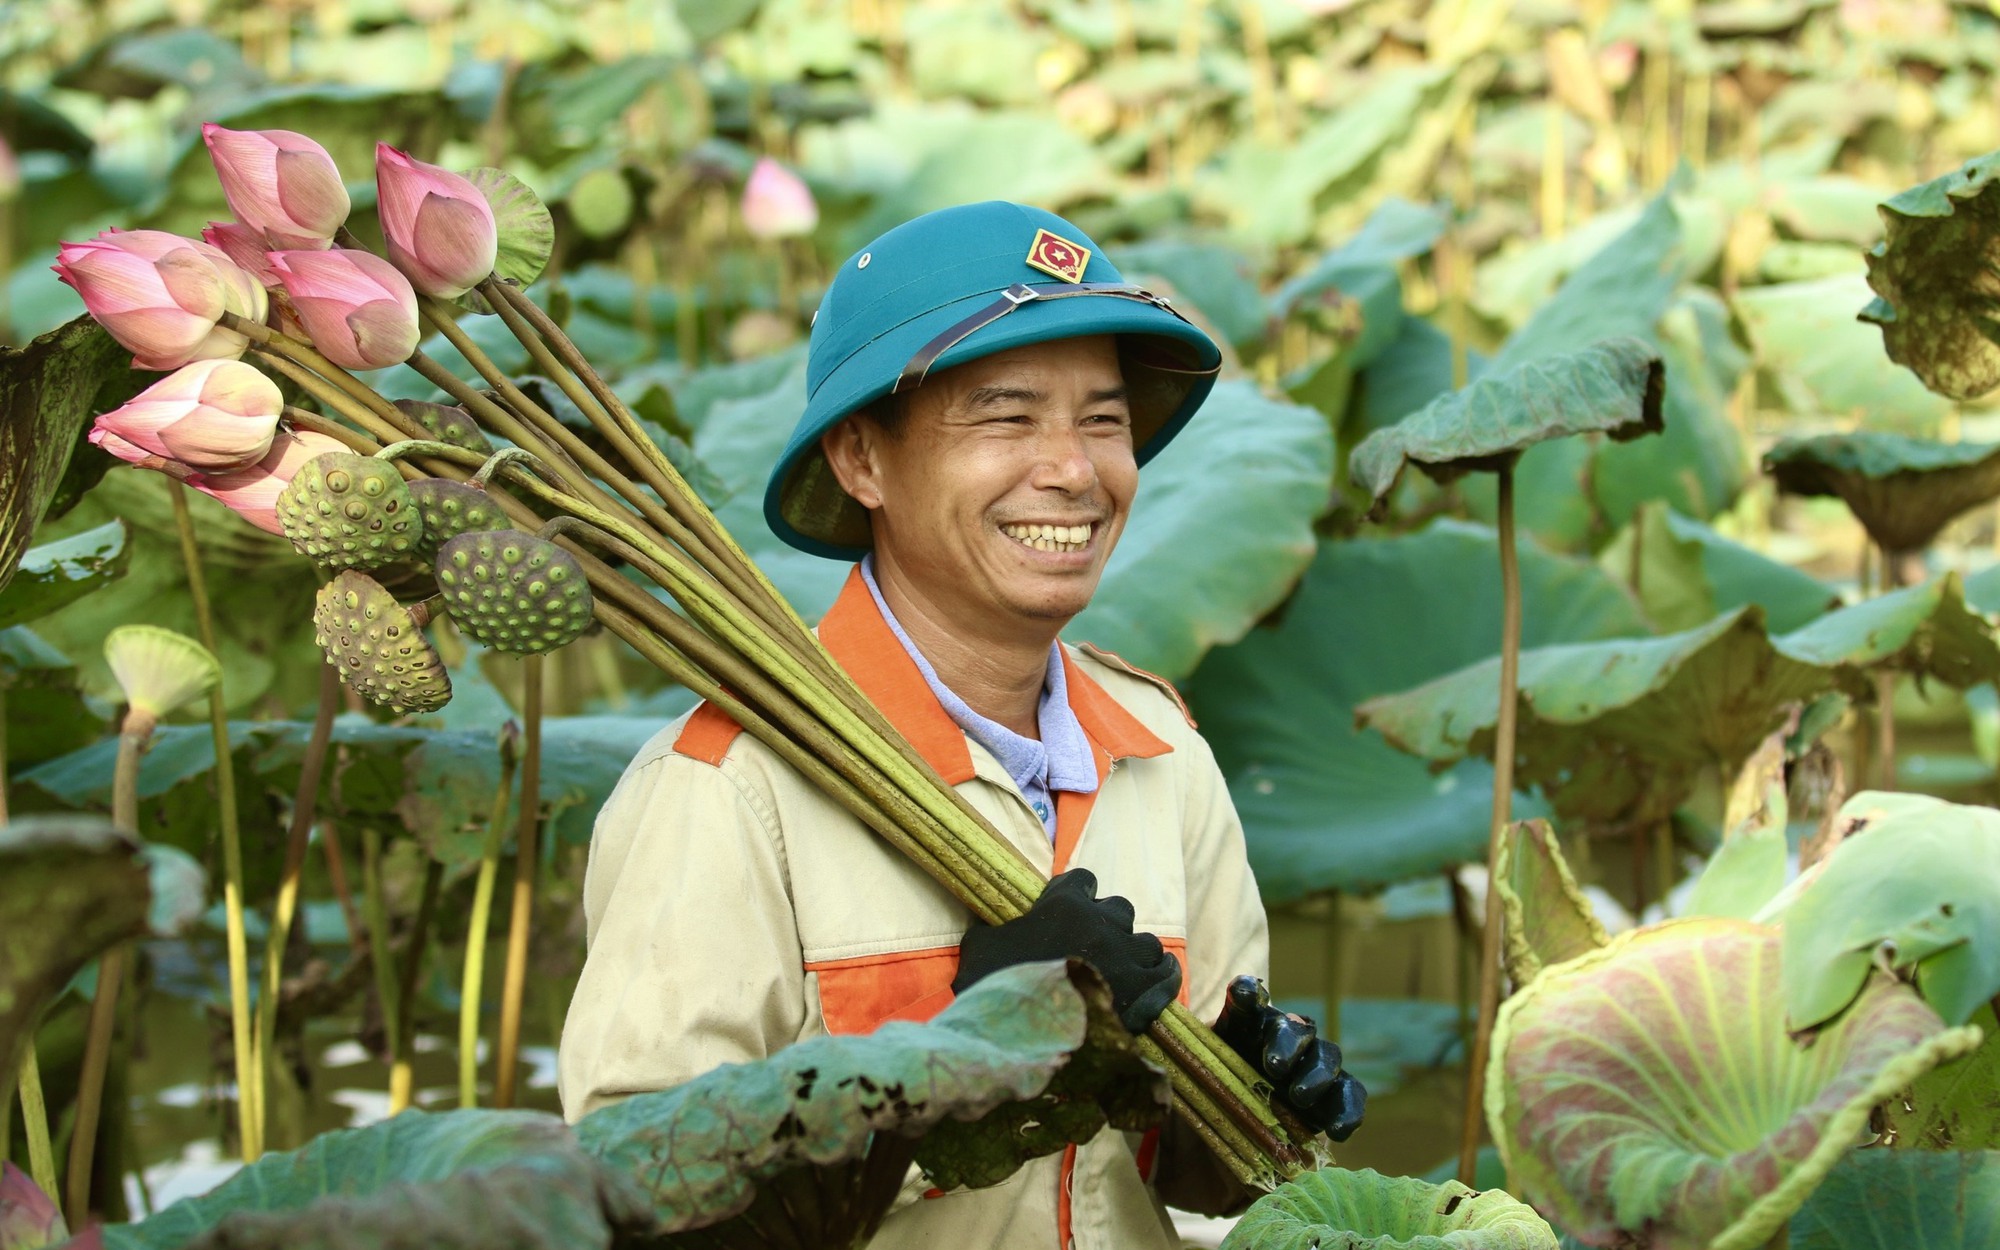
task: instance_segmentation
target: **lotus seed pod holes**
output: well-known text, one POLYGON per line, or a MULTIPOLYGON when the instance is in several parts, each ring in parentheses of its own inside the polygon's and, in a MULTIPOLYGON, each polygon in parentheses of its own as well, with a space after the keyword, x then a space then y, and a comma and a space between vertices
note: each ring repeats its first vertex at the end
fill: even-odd
POLYGON ((372 578, 351 570, 342 572, 319 590, 315 610, 316 640, 345 683, 371 702, 402 712, 432 712, 444 706, 452 696, 449 675, 413 613, 372 578))
POLYGON ((551 542, 520 530, 506 529, 461 534, 440 546, 436 562, 437 583, 460 629, 483 644, 505 652, 533 655, 559 648, 579 636, 591 623, 593 600, 583 571, 572 555, 551 542))
POLYGON ((498 501, 479 487, 437 478, 427 478, 409 482, 408 489, 421 520, 422 536, 418 554, 428 557, 434 554, 440 544, 461 534, 508 527, 508 518, 498 501))
POLYGON ((423 532, 420 512, 394 464, 350 453, 326 453, 308 462, 279 495, 276 509, 282 530, 297 550, 326 567, 374 569, 420 554, 423 532))

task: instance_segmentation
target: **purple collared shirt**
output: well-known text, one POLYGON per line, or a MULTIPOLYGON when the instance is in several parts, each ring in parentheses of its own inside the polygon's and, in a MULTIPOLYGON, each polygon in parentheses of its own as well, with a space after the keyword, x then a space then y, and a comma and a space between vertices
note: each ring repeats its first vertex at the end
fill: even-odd
POLYGON ((1094 793, 1099 783, 1093 749, 1069 702, 1060 643, 1052 644, 1038 712, 1039 741, 1021 735, 977 713, 941 681, 929 661, 919 651, 888 606, 874 578, 872 554, 862 559, 859 572, 885 622, 905 649, 948 716, 972 739, 992 754, 1009 775, 1053 841, 1056 825, 1054 792, 1094 793))

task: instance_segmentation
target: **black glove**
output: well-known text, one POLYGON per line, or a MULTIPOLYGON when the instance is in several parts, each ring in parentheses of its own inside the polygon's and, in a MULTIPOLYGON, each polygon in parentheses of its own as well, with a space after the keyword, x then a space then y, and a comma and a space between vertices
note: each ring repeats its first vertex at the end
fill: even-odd
POLYGON ((953 993, 962 993, 989 974, 1020 963, 1069 958, 1081 959, 1107 980, 1122 1024, 1133 1033, 1143 1032, 1176 997, 1183 979, 1179 963, 1153 934, 1133 932, 1135 909, 1124 897, 1096 898, 1097 880, 1087 869, 1074 869, 1054 877, 1024 915, 996 926, 975 925, 961 940, 959 970, 952 984, 953 993))
POLYGON ((1275 1093, 1310 1129, 1327 1134, 1335 1143, 1347 1140, 1359 1127, 1365 1111, 1366 1091, 1361 1082, 1342 1070, 1341 1050, 1336 1043, 1318 1038, 1313 1021, 1272 1007, 1267 989, 1259 979, 1245 974, 1231 981, 1215 1031, 1236 1052, 1272 1082, 1275 1093))

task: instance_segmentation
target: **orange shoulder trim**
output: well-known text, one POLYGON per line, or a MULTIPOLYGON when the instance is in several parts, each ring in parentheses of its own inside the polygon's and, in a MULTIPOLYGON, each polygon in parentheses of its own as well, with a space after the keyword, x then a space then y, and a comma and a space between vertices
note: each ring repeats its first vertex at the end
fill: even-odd
POLYGON ((732 743, 744 731, 729 715, 705 700, 688 719, 675 741, 673 748, 676 754, 700 760, 713 766, 720 766, 732 743))
POLYGON ((1197 729, 1196 722, 1177 687, 1165 678, 1136 666, 1115 653, 1086 642, 1074 644, 1079 651, 1111 667, 1156 686, 1172 700, 1189 726, 1197 729))

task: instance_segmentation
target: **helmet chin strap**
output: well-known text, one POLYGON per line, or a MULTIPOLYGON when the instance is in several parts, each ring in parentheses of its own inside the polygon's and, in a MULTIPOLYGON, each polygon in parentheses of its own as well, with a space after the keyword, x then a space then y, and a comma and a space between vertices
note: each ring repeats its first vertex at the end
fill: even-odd
POLYGON ((939 356, 973 333, 1028 303, 1081 296, 1103 296, 1130 299, 1155 306, 1184 321, 1185 317, 1172 307, 1168 299, 1133 284, 1098 282, 1087 283, 1015 284, 1000 292, 995 301, 948 327, 918 350, 904 367, 891 390, 892 394, 904 392, 920 385, 939 356))

